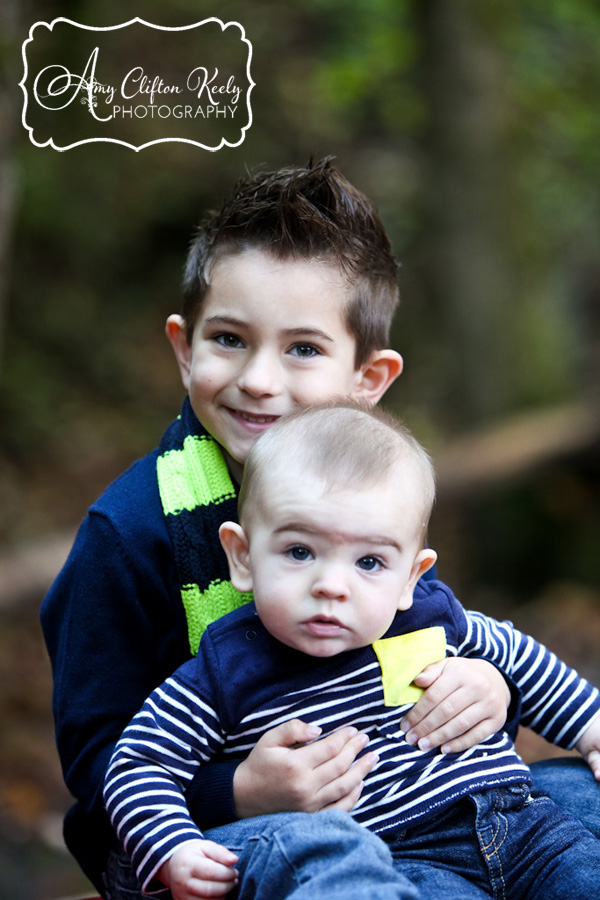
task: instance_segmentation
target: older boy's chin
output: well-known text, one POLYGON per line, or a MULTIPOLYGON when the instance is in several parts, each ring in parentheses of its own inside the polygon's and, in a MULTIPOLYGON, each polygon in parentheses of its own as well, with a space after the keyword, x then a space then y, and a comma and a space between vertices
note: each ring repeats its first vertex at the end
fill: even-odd
POLYGON ((221 444, 221 449, 229 472, 232 478, 239 484, 241 484, 243 475, 244 464, 248 451, 246 453, 234 455, 221 444), (237 457, 243 457, 243 461, 237 457))

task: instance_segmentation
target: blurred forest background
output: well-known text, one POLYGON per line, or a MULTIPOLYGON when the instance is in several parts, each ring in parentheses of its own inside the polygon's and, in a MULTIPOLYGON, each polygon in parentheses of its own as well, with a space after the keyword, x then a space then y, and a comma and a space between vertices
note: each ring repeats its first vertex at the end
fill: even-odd
MULTIPOLYGON (((295 1, 141 0, 126 6, 113 0, 3 0, 0 11, 0 865, 3 897, 45 900, 85 890, 85 884, 60 846, 60 818, 69 801, 55 756, 50 708, 50 673, 37 620, 40 602, 90 502, 128 463, 154 446, 179 407, 183 391, 162 329, 168 313, 179 310, 179 285, 186 248, 196 223, 247 169, 305 162, 312 155, 334 154, 342 171, 376 202, 400 260, 402 303, 392 343, 405 356, 405 373, 386 398, 429 447, 439 467, 440 494, 430 540, 440 553, 439 571, 465 602, 532 631, 587 676, 600 683, 600 177, 600 8, 594 0, 308 0, 295 1), (242 23, 253 46, 253 123, 242 146, 213 153, 179 143, 160 144, 137 153, 113 144, 90 144, 62 153, 33 146, 21 124, 21 46, 34 22, 59 16, 96 27, 118 24, 134 16, 169 27, 190 24, 211 16, 242 23)), ((551 752, 522 737, 527 758, 551 752)))

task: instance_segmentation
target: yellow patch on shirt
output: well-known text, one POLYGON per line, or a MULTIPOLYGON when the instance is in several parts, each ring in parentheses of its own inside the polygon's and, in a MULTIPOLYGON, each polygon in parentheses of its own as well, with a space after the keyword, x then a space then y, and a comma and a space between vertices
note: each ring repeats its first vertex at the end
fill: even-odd
POLYGON ((435 626, 414 632, 375 641, 372 645, 378 658, 382 673, 382 680, 385 706, 399 706, 416 702, 425 691, 411 683, 426 666, 446 658, 446 640, 445 631, 442 626, 435 626))

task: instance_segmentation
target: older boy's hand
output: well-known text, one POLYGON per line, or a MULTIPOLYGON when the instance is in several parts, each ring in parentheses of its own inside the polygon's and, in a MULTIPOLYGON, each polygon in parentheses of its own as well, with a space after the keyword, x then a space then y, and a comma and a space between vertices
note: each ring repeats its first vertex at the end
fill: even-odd
POLYGON ((238 858, 226 848, 212 841, 199 839, 186 842, 159 868, 155 876, 169 888, 174 900, 196 900, 225 896, 238 882, 238 873, 233 867, 238 858))
POLYGON ((272 729, 261 738, 250 754, 236 769, 233 784, 235 806, 239 817, 244 818, 277 812, 315 812, 325 809, 337 809, 348 811, 356 804, 361 792, 364 778, 377 762, 377 754, 369 752, 356 761, 357 756, 366 746, 369 738, 352 727, 346 727, 318 741, 321 730, 295 718, 272 729))
POLYGON ((510 698, 510 692, 503 675, 488 661, 466 658, 449 657, 427 667, 415 680, 415 684, 426 689, 424 694, 404 718, 400 726, 407 734, 407 742, 424 750, 440 747, 444 753, 460 752, 496 733, 505 724, 510 698))
POLYGON ((596 780, 600 781, 600 715, 589 726, 576 744, 578 750, 586 760, 592 771, 596 780))

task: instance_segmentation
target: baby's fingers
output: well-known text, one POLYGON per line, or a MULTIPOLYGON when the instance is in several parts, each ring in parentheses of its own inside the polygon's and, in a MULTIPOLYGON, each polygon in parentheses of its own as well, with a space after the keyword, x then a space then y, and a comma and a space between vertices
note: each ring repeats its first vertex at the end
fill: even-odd
POLYGON ((203 852, 206 858, 222 864, 226 866, 230 866, 237 862, 238 856, 224 846, 208 839, 201 842, 203 852))
POLYGON ((586 760, 596 780, 600 781, 600 751, 596 750, 592 750, 586 755, 586 760))
MULTIPOLYGON (((205 898, 221 897, 228 893, 238 882, 238 871, 230 865, 220 863, 211 859, 207 858, 197 862, 194 866, 186 886, 188 895, 192 897, 205 898)), ((177 897, 175 890, 173 895, 177 897)))
POLYGON ((192 898, 209 898, 225 896, 238 882, 238 872, 233 866, 238 857, 226 848, 214 842, 203 839, 182 844, 165 865, 167 878, 161 878, 170 888, 174 900, 192 900, 192 898))

